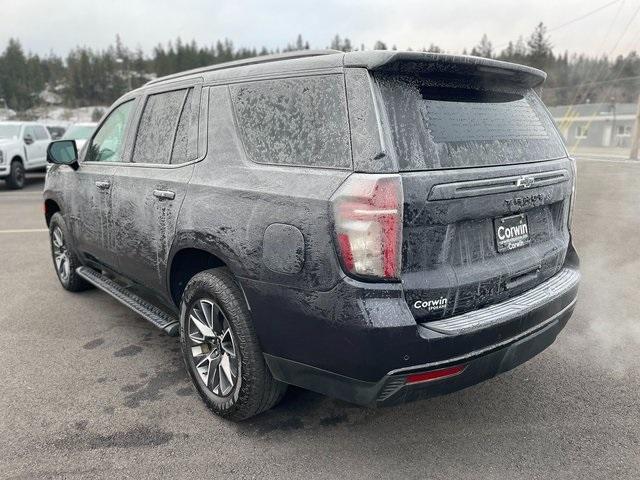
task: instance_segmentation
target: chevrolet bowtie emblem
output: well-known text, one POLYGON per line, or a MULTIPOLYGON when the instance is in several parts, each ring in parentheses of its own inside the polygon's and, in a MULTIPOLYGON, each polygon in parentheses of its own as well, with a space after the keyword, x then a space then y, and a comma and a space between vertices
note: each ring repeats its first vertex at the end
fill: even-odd
POLYGON ((516 182, 516 186, 522 188, 528 188, 532 186, 535 182, 535 178, 531 176, 521 176, 516 182))

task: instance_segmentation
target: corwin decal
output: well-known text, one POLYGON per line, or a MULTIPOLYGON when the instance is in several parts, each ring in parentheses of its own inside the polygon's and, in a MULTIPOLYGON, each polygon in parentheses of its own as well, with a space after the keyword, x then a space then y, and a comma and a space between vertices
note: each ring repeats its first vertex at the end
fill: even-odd
POLYGON ((528 228, 527 224, 520 224, 520 225, 504 227, 506 226, 499 226, 497 230, 497 235, 500 240, 504 240, 508 239, 515 238, 528 234, 528 228))
POLYGON ((428 311, 440 310, 446 308, 447 304, 447 298, 443 297, 438 298, 440 299, 432 300, 428 300, 424 301, 422 300, 418 300, 414 303, 413 307, 417 309, 424 309, 428 311))

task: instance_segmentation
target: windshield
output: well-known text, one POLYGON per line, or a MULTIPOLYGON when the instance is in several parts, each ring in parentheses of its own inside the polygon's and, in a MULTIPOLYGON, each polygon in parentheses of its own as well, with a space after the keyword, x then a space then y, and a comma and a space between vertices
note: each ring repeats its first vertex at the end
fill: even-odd
POLYGON ((377 73, 376 79, 379 86, 391 135, 398 158, 399 168, 404 171, 486 166, 522 163, 565 157, 564 146, 539 98, 531 89, 471 83, 462 79, 428 79, 419 77, 377 73))
POLYGON ((68 131, 64 134, 63 139, 80 140, 84 140, 89 138, 95 129, 95 126, 71 126, 68 131))
POLYGON ((0 124, 0 139, 5 139, 18 138, 20 130, 20 125, 8 124, 0 124))

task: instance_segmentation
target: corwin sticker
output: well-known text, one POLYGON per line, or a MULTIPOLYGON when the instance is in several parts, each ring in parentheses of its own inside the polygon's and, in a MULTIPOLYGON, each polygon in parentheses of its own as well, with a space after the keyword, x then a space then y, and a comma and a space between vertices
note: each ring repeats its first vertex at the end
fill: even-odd
POLYGON ((446 308, 447 304, 447 298, 443 297, 438 298, 440 299, 434 300, 428 300, 424 301, 422 300, 418 300, 414 303, 413 307, 417 309, 424 309, 430 312, 431 311, 438 310, 446 308))
POLYGON ((500 240, 505 240, 513 238, 517 238, 528 234, 528 227, 526 223, 513 226, 499 226, 497 230, 497 235, 500 240))

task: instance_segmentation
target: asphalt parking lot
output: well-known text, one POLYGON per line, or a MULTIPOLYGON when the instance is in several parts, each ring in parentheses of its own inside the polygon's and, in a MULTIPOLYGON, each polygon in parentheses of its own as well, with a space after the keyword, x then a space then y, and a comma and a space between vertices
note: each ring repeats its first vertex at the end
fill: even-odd
POLYGON ((0 328, 0 478, 205 478, 436 478, 453 479, 502 478, 584 478, 595 479, 640 478, 640 241, 640 162, 579 159, 578 197, 574 222, 574 239, 582 261, 583 281, 575 314, 555 344, 533 360, 491 381, 448 396, 386 409, 366 409, 293 388, 277 408, 242 424, 226 423, 209 413, 192 389, 179 357, 177 340, 166 336, 99 290, 74 295, 60 288, 52 267, 41 205, 42 177, 32 178, 26 190, 11 192, 0 182, 0 328))

